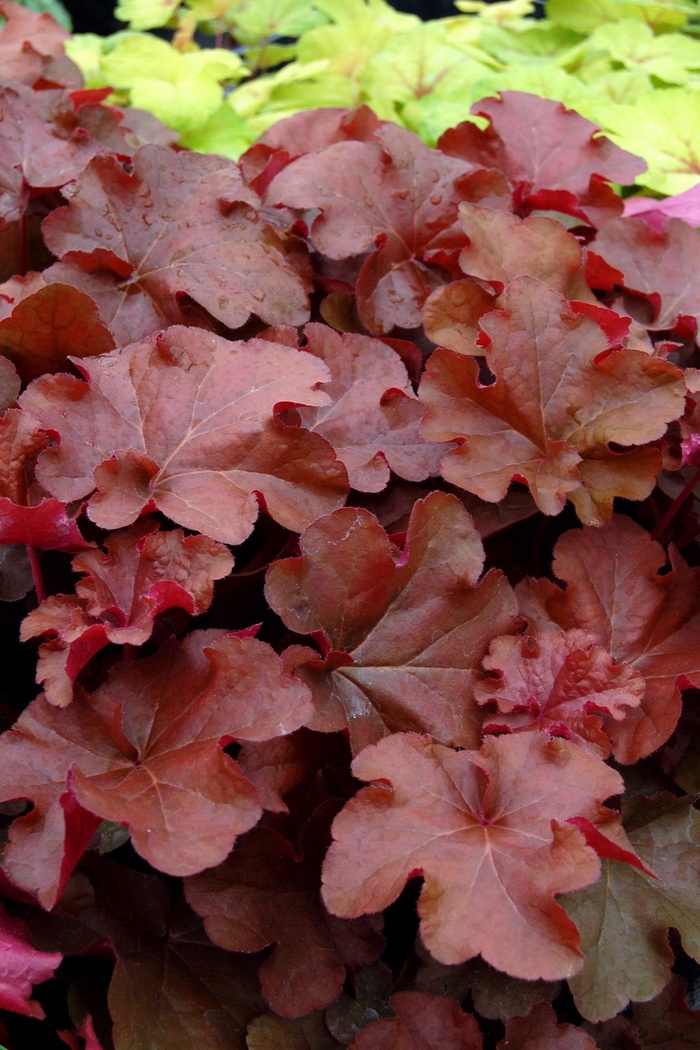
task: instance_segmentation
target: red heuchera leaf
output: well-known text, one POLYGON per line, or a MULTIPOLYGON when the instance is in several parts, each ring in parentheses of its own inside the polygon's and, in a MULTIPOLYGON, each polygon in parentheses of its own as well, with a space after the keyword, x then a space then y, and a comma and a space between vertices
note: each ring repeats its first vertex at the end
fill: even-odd
POLYGON ((119 343, 145 337, 166 324, 182 322, 184 315, 179 300, 187 295, 213 317, 235 330, 254 313, 268 324, 301 324, 309 317, 305 281, 279 236, 258 214, 259 196, 244 183, 237 165, 220 157, 173 151, 163 146, 143 146, 133 157, 133 170, 129 175, 119 162, 107 156, 96 157, 70 190, 70 205, 53 212, 44 222, 43 233, 48 247, 64 260, 44 273, 47 280, 67 282, 88 293, 97 302, 102 317, 119 343))
POLYGON ((109 1008, 114 1024, 112 1035, 115 1048, 155 1047, 218 1050, 246 1050, 245 1031, 250 1020, 265 1009, 257 977, 257 966, 241 955, 226 952, 211 943, 202 929, 201 922, 179 898, 173 905, 170 890, 158 877, 92 858, 88 867, 97 902, 82 920, 90 923, 100 937, 109 937, 118 958, 109 990, 109 1008))
MULTIPOLYGON (((421 481, 439 472, 440 459, 449 446, 438 449, 422 437, 419 426, 426 409, 415 396, 405 367, 397 353, 380 340, 361 335, 339 333, 322 324, 308 324, 304 331, 303 349, 322 360, 329 368, 331 380, 323 389, 332 403, 319 408, 302 408, 298 410, 302 426, 321 435, 334 449, 339 459, 346 467, 351 487, 362 492, 379 492, 389 483, 391 472, 406 480, 421 481)), ((275 339, 277 330, 271 330, 271 337, 275 339)), ((292 329, 294 341, 296 347, 296 332, 292 329)))
POLYGON ((670 551, 671 571, 658 575, 666 561, 665 551, 640 526, 627 517, 615 516, 610 524, 600 529, 572 530, 560 538, 554 549, 553 575, 565 583, 565 589, 546 580, 524 582, 516 588, 522 613, 544 630, 551 629, 552 623, 565 630, 579 628, 590 633, 616 664, 630 666, 647 681, 640 706, 619 722, 604 716, 602 726, 612 742, 617 761, 635 763, 661 746, 675 729, 681 710, 680 689, 685 680, 700 686, 700 569, 690 568, 674 550, 670 551))
POLYGON ((400 992, 391 997, 390 1004, 397 1017, 380 1019, 366 1026, 351 1045, 351 1050, 481 1050, 483 1043, 476 1020, 472 1015, 465 1014, 457 1003, 443 996, 432 996, 419 992, 400 992))
POLYGON ((212 600, 214 580, 224 578, 233 568, 233 558, 225 547, 203 536, 185 536, 182 530, 159 532, 154 521, 142 520, 126 530, 113 533, 105 543, 106 553, 92 550, 73 559, 73 571, 88 575, 76 584, 76 595, 51 596, 23 620, 20 630, 21 641, 44 634, 56 635, 55 639, 40 647, 36 681, 44 683, 46 700, 63 707, 72 700, 74 680, 91 656, 110 642, 117 644, 142 645, 151 637, 154 618, 166 609, 178 606, 194 616, 205 612, 212 600))
POLYGON ((504 729, 513 731, 538 730, 575 740, 606 759, 611 753, 610 739, 602 728, 602 714, 619 723, 638 705, 645 690, 645 681, 638 672, 627 666, 614 664, 607 651, 595 645, 596 637, 580 629, 567 631, 549 631, 494 639, 482 665, 496 676, 487 678, 476 686, 475 697, 480 704, 495 702, 497 714, 486 718, 494 732, 504 729))
POLYGON ((667 424, 683 411, 685 384, 681 371, 669 363, 629 349, 608 351, 608 338, 596 322, 575 312, 557 292, 531 277, 518 277, 502 295, 503 309, 486 314, 479 323, 489 340, 486 361, 496 380, 487 386, 480 382, 478 362, 448 350, 437 350, 429 360, 419 393, 429 410, 422 425, 428 438, 441 441, 459 439, 467 442, 446 454, 441 469, 445 479, 493 503, 503 498, 511 480, 526 481, 540 510, 548 514, 560 513, 568 497, 585 523, 601 524, 610 518, 614 495, 641 500, 651 492, 662 463, 657 449, 643 448, 620 452, 609 450, 610 442, 621 446, 640 445, 663 436, 667 424))
POLYGON ((282 1017, 298 1017, 330 1005, 342 991, 347 967, 357 969, 376 961, 384 947, 381 916, 346 920, 328 914, 320 899, 320 868, 329 840, 328 819, 338 807, 332 803, 314 814, 301 832, 298 856, 289 842, 273 830, 258 828, 248 834, 223 864, 185 881, 185 894, 190 905, 203 917, 206 931, 213 942, 230 951, 258 952, 273 944, 272 953, 260 969, 262 991, 270 1007, 282 1017))
POLYGON ((5 357, 0 357, 0 413, 4 413, 14 402, 19 394, 21 386, 21 382, 18 374, 13 364, 5 357))
POLYGON ((324 439, 299 427, 284 427, 273 415, 278 404, 326 404, 327 396, 316 389, 329 375, 325 366, 311 355, 265 341, 232 342, 200 330, 176 326, 138 343, 80 364, 90 383, 62 375, 38 379, 22 394, 22 407, 60 436, 61 445, 41 455, 37 475, 51 494, 69 501, 87 496, 97 488, 89 503, 88 514, 101 528, 116 529, 130 524, 144 511, 155 507, 176 522, 225 543, 239 544, 250 534, 258 512, 258 493, 270 515, 286 527, 300 532, 312 519, 343 503, 347 491, 346 472, 324 439))
POLYGON ((671 218, 664 231, 658 232, 642 219, 622 218, 606 224, 599 232, 592 246, 593 253, 602 257, 606 264, 621 272, 625 288, 648 298, 654 307, 654 321, 646 326, 655 330, 680 330, 695 337, 700 319, 700 278, 698 274, 697 261, 700 251, 700 233, 682 220, 671 218))
POLYGON ((700 183, 687 190, 662 200, 636 195, 626 200, 624 207, 624 216, 631 218, 641 218, 659 233, 663 233, 670 218, 680 218, 693 228, 700 226, 700 183))
POLYGON ((559 1024, 554 1010, 549 1003, 537 1003, 527 1016, 514 1018, 507 1023, 505 1038, 498 1043, 497 1050, 552 1050, 597 1050, 597 1045, 591 1036, 581 1029, 571 1024, 559 1024))
POLYGON ((327 656, 325 660, 305 647, 289 651, 285 659, 312 688, 316 710, 309 727, 326 731, 348 729, 354 753, 388 733, 414 728, 431 733, 439 740, 461 746, 479 746, 482 715, 472 696, 474 672, 490 638, 514 627, 511 587, 500 572, 492 571, 479 583, 484 557, 481 542, 466 511, 455 497, 435 492, 414 505, 402 554, 394 548, 376 519, 366 511, 349 508, 314 522, 301 537, 302 557, 274 563, 267 574, 266 599, 290 629, 302 634, 319 634, 327 656))
POLYGON ((353 773, 360 779, 379 782, 360 791, 335 819, 332 830, 335 841, 325 858, 322 895, 329 910, 346 918, 381 910, 395 900, 409 878, 422 873, 425 882, 418 905, 423 943, 437 960, 454 965, 480 953, 487 962, 506 973, 529 980, 568 977, 580 970, 583 962, 577 930, 553 896, 595 882, 600 870, 598 858, 578 830, 565 822, 572 816, 586 816, 595 822, 604 811, 598 802, 622 790, 621 776, 573 742, 527 733, 488 738, 479 751, 457 752, 415 734, 394 734, 362 752, 353 762, 353 773))
POLYGON ((31 944, 26 923, 20 919, 10 917, 0 903, 0 1008, 34 1018, 43 1018, 45 1014, 39 1003, 30 998, 33 984, 38 984, 49 979, 62 960, 62 954, 37 951, 31 944))
POLYGON ((584 278, 581 247, 575 237, 556 220, 542 216, 532 216, 523 220, 508 212, 462 202, 459 209, 461 223, 470 243, 459 255, 459 265, 471 279, 438 288, 425 303, 423 312, 426 332, 435 343, 457 351, 477 355, 484 352, 475 342, 479 333, 478 322, 483 315, 500 304, 499 294, 515 277, 527 275, 545 282, 570 300, 594 300, 584 278), (494 294, 489 294, 478 281, 491 283, 494 294))
POLYGON ((73 1050, 102 1050, 102 1047, 97 1038, 94 1029, 92 1018, 88 1014, 77 1033, 71 1032, 59 1032, 57 1033, 63 1042, 73 1050))
POLYGON ((10 317, 0 320, 0 352, 13 361, 23 381, 27 382, 42 374, 66 369, 69 353, 76 359, 109 352, 115 345, 113 337, 100 321, 96 305, 89 296, 68 285, 52 284, 44 287, 18 302, 10 317))
POLYGON ((357 280, 357 307, 362 322, 371 334, 385 334, 394 327, 413 328, 422 323, 421 308, 430 291, 445 281, 443 266, 466 241, 456 216, 459 198, 456 182, 471 169, 469 165, 431 150, 409 131, 388 124, 376 131, 373 142, 339 142, 317 153, 307 155, 291 163, 274 179, 267 194, 267 203, 303 209, 319 208, 321 213, 312 220, 309 236, 313 247, 333 260, 371 253, 364 261, 357 280), (439 254, 440 266, 433 265, 433 257, 439 254))
POLYGON ((685 951, 700 962, 700 908, 697 891, 697 876, 700 859, 700 814, 693 807, 693 798, 678 799, 667 793, 650 799, 638 796, 623 808, 623 819, 630 842, 648 869, 603 859, 604 876, 596 885, 567 896, 564 905, 580 929, 586 959, 583 971, 569 982, 579 1010, 590 1021, 606 1020, 625 1008, 629 1000, 647 1000, 659 994, 669 979, 674 957, 666 937, 669 926, 679 930, 685 951), (651 869, 658 878, 648 876, 651 869))
POLYGON ((37 80, 47 65, 50 58, 57 58, 64 54, 64 42, 71 37, 49 14, 30 11, 23 6, 10 0, 1 0, 0 13, 7 21, 0 29, 0 66, 3 72, 3 79, 18 81, 31 84, 37 80))
POLYGON ((19 410, 9 409, 0 420, 0 544, 22 544, 43 549, 79 551, 92 545, 84 540, 74 520, 67 516, 65 504, 56 499, 42 499, 39 503, 27 505, 37 494, 33 492, 28 479, 28 461, 49 444, 46 435, 40 431, 38 424, 19 410))
POLYGON ((459 157, 479 167, 494 169, 506 176, 512 187, 515 210, 555 210, 595 220, 600 207, 611 209, 612 203, 605 191, 595 185, 595 178, 628 185, 647 167, 641 159, 621 149, 604 136, 595 124, 557 102, 521 92, 505 91, 496 98, 483 99, 471 106, 471 113, 489 119, 489 125, 484 131, 469 121, 445 132, 438 142, 438 148, 449 155, 459 157))
POLYGON ((63 711, 50 707, 41 696, 27 708, 12 731, 0 738, 0 793, 3 798, 30 798, 35 804, 31 813, 14 821, 5 858, 5 869, 17 885, 37 894, 46 907, 56 902, 65 849, 71 844, 63 835, 62 797, 67 794, 97 817, 129 826, 134 848, 158 869, 177 875, 193 874, 223 861, 238 835, 252 828, 262 811, 255 789, 221 748, 234 739, 269 739, 297 729, 311 713, 308 692, 302 683, 282 672, 279 660, 268 645, 252 638, 218 637, 219 632, 192 632, 181 645, 172 642, 148 658, 114 666, 107 684, 90 696, 80 696, 63 711))

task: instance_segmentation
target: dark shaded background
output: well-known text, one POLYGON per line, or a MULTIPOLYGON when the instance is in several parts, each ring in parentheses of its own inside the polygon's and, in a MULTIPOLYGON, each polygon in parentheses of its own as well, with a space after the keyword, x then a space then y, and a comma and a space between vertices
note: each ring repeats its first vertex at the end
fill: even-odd
MULTIPOLYGON (((113 18, 112 13, 117 0, 62 0, 72 18, 74 32, 90 32, 106 35, 124 29, 126 24, 113 18)), ((392 5, 395 9, 408 13, 416 14, 425 20, 459 14, 451 0, 392 0, 392 5)))

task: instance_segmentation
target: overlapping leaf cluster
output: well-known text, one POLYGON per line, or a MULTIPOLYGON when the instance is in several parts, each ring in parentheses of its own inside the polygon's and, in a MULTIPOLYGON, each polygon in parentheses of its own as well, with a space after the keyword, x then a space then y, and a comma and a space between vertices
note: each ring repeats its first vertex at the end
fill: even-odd
POLYGON ((644 166, 561 105, 513 91, 477 104, 484 127, 462 122, 432 147, 367 109, 303 112, 275 126, 237 162, 174 150, 154 123, 109 109, 79 86, 56 25, 3 0, 0 46, 16 79, 3 85, 2 235, 8 265, 0 291, 0 532, 6 651, 0 753, 4 1042, 17 1048, 28 1031, 87 1048, 404 1048, 660 1045, 671 1022, 691 1043, 699 1024, 672 969, 700 959, 697 690, 700 686, 700 614, 697 559, 698 379, 699 233, 679 217, 627 218, 611 183, 631 184, 644 166))
POLYGON ((427 23, 393 10, 385 0, 185 0, 121 0, 115 11, 131 28, 107 38, 80 36, 69 47, 91 86, 111 86, 116 101, 145 107, 180 133, 182 143, 193 149, 219 152, 235 158, 275 121, 319 105, 351 107, 366 103, 380 116, 409 128, 432 146, 446 129, 465 119, 469 104, 502 90, 520 90, 561 101, 600 125, 618 144, 645 158, 648 166, 639 182, 659 194, 676 194, 694 188, 700 177, 700 155, 696 146, 700 130, 700 15, 696 0, 641 1, 612 0, 546 0, 543 20, 533 21, 533 0, 507 0, 494 5, 472 0, 456 0, 454 15, 427 23), (193 39, 194 29, 219 36, 217 50, 200 51, 193 39), (143 31, 168 25, 175 34, 172 44, 143 31), (228 40, 236 45, 236 54, 219 46, 228 40))

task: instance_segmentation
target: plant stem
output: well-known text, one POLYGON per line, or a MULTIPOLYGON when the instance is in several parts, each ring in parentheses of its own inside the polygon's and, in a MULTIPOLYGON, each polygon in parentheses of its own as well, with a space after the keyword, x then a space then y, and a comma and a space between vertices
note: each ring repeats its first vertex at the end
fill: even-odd
POLYGON ((36 548, 30 545, 26 545, 26 549, 28 556, 34 582, 37 601, 39 605, 45 600, 46 594, 42 571, 36 548))
POLYGON ((700 467, 692 476, 676 498, 673 501, 657 523, 652 533, 652 540, 658 540, 674 517, 679 509, 691 494, 697 484, 700 480, 700 467))

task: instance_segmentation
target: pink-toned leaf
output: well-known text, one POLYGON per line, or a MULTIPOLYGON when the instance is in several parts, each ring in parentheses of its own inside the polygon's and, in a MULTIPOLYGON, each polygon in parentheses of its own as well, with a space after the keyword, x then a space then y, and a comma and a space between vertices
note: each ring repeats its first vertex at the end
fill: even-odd
POLYGON ((73 1050, 102 1050, 102 1047, 96 1036, 91 1016, 88 1014, 77 1032, 59 1032, 57 1033, 64 1043, 73 1050))
POLYGON ((409 878, 422 873, 425 881, 418 905, 423 943, 438 961, 455 965, 478 954, 501 971, 529 980, 569 977, 580 970, 583 962, 577 930, 553 896, 597 880, 600 862, 579 831, 566 822, 575 815, 600 820, 602 800, 622 790, 621 776, 573 742, 528 733, 488 738, 479 751, 454 751, 415 734, 394 734, 359 754, 352 765, 357 778, 377 782, 361 791, 336 817, 332 830, 335 841, 327 855, 323 873, 325 906, 346 918, 381 910, 395 900, 409 878))
POLYGON ((285 660, 313 690, 316 711, 310 727, 327 731, 348 729, 354 753, 390 732, 419 729, 449 744, 478 747, 482 715, 472 696, 476 667, 491 637, 513 628, 511 589, 499 571, 492 571, 479 583, 484 549, 467 513, 455 497, 435 492, 414 505, 402 554, 394 548, 376 519, 366 511, 349 508, 314 522, 301 537, 302 557, 274 563, 268 572, 266 590, 268 601, 293 631, 322 637, 326 660, 305 647, 289 652, 285 660))
POLYGON ((593 177, 628 185, 647 167, 642 159, 619 148, 603 135, 595 124, 557 102, 521 92, 505 91, 498 97, 481 100, 472 106, 471 113, 488 118, 489 126, 482 130, 469 121, 445 132, 439 141, 438 148, 451 156, 459 157, 479 167, 492 168, 506 175, 512 187, 516 210, 535 208, 560 211, 586 218, 587 209, 593 221, 602 201, 593 188, 593 177))
POLYGON ((318 208, 321 212, 312 221, 309 234, 312 246, 333 260, 371 253, 364 262, 357 281, 358 310, 361 320, 371 334, 385 334, 395 326, 412 329, 421 323, 421 308, 430 291, 445 281, 445 270, 433 264, 433 256, 439 253, 443 265, 466 242, 457 218, 459 197, 456 182, 471 170, 471 166, 430 149, 409 131, 387 124, 375 132, 373 142, 341 141, 319 152, 301 157, 282 170, 272 182, 266 198, 269 203, 303 209, 318 208))
POLYGON ((21 382, 18 374, 12 362, 6 357, 0 357, 0 413, 4 413, 10 406, 12 406, 18 395, 21 387, 21 382))
POLYGON ((114 349, 114 338, 100 321, 96 305, 90 297, 68 285, 54 284, 44 287, 18 302, 10 317, 0 320, 0 352, 14 363, 23 381, 27 382, 46 372, 66 371, 69 354, 75 359, 102 354, 114 349))
POLYGON ((18 81, 32 85, 46 68, 50 58, 58 58, 64 54, 64 43, 71 35, 47 13, 36 13, 11 0, 1 0, 0 13, 6 20, 0 31, 0 66, 3 71, 3 79, 18 81))
POLYGON ((575 629, 568 631, 550 631, 494 639, 482 664, 492 675, 477 685, 475 696, 480 704, 494 703, 496 712, 486 718, 496 732, 501 729, 512 731, 537 730, 575 740, 606 759, 611 753, 610 739, 602 729, 603 715, 619 723, 638 705, 645 690, 645 682, 640 673, 625 665, 615 665, 607 651, 595 645, 596 637, 582 630, 575 629))
POLYGON ((390 1004, 396 1018, 384 1018, 367 1025, 353 1042, 349 1050, 481 1050, 483 1043, 476 1019, 471 1014, 465 1014, 457 1003, 450 999, 440 996, 430 996, 420 992, 400 992, 391 997, 390 1004))
POLYGON ((0 904, 0 1008, 34 1018, 43 1018, 45 1014, 39 1003, 31 999, 32 985, 41 983, 51 978, 62 959, 62 954, 37 951, 31 944, 26 923, 18 918, 13 918, 8 915, 4 905, 0 904))
POLYGON ((309 820, 302 831, 298 855, 288 841, 271 829, 253 829, 223 864, 186 880, 185 891, 188 902, 204 919, 205 929, 213 942, 230 951, 258 952, 272 944, 272 952, 260 969, 262 991, 270 1007, 281 1017, 299 1017, 331 1004, 341 992, 346 976, 346 966, 356 970, 377 960, 385 945, 380 933, 381 917, 344 920, 328 914, 320 898, 320 867, 329 841, 328 820, 332 814, 326 805, 309 820))
POLYGON ((103 322, 108 325, 118 342, 129 342, 184 319, 182 296, 188 296, 213 317, 235 330, 254 313, 268 324, 301 324, 309 317, 304 269, 271 226, 258 214, 259 196, 244 183, 237 165, 222 158, 185 152, 175 153, 166 147, 148 145, 136 152, 131 173, 109 156, 96 157, 71 189, 69 205, 52 213, 42 226, 46 243, 63 261, 46 271, 46 280, 69 283, 90 295, 97 302, 103 322))
POLYGON ((525 1017, 520 1017, 510 1020, 507 1025, 505 1038, 498 1043, 497 1050, 553 1050, 597 1050, 597 1045, 591 1036, 581 1029, 571 1024, 559 1024, 554 1010, 549 1003, 537 1003, 525 1017))
POLYGON ((178 875, 193 874, 223 861, 238 835, 252 828, 262 811, 255 789, 221 748, 233 739, 265 740, 293 731, 309 717, 310 701, 304 685, 282 672, 279 660, 269 646, 254 639, 194 631, 181 645, 173 642, 144 660, 128 661, 113 668, 108 683, 92 695, 79 697, 66 709, 51 708, 41 696, 28 707, 12 731, 0 738, 2 798, 30 798, 35 809, 13 823, 4 867, 18 886, 38 894, 46 907, 55 903, 69 841, 62 804, 64 797, 100 818, 129 826, 134 848, 157 868, 178 875))
POLYGON ((38 379, 22 394, 22 407, 60 436, 60 445, 44 454, 39 461, 39 477, 51 494, 68 501, 85 497, 97 488, 88 505, 88 514, 99 526, 113 530, 131 524, 142 512, 155 506, 172 520, 222 542, 236 544, 248 537, 258 514, 258 493, 270 515, 286 527, 300 532, 309 521, 343 503, 347 489, 345 470, 323 438, 298 427, 284 427, 274 416, 278 404, 324 405, 329 399, 317 388, 328 376, 327 368, 312 355, 265 341, 231 342, 212 334, 177 326, 146 340, 80 364, 89 384, 63 375, 38 379))
POLYGON ((663 231, 659 232, 642 219, 624 218, 606 224, 599 233, 591 247, 594 253, 602 257, 607 265, 622 273, 624 286, 628 290, 646 297, 650 300, 654 309, 653 322, 647 327, 658 330, 692 329, 692 335, 696 335, 700 312, 700 278, 697 271, 697 259, 700 252, 700 232, 679 219, 670 218, 663 231))
POLYGON ((670 218, 680 218, 693 228, 700 226, 700 184, 681 193, 661 200, 637 195, 625 200, 624 217, 643 219, 659 233, 663 233, 670 218))
POLYGON ((565 584, 563 588, 546 580, 522 582, 517 590, 521 611, 532 622, 547 630, 553 623, 565 630, 579 628, 593 635, 597 644, 607 651, 616 664, 630 666, 644 678, 647 685, 639 707, 619 722, 604 716, 603 727, 611 739, 616 758, 623 763, 635 763, 661 746, 675 729, 681 710, 680 689, 687 682, 700 685, 700 614, 698 569, 690 568, 677 553, 671 551, 671 571, 660 572, 667 560, 663 548, 651 539, 644 529, 627 517, 617 516, 601 529, 572 530, 560 538, 554 549, 553 574, 565 584))
POLYGON ((419 426, 425 410, 414 394, 405 366, 396 352, 380 340, 361 335, 337 333, 324 324, 306 325, 303 348, 324 362, 329 368, 331 379, 323 388, 332 403, 318 408, 300 408, 299 417, 303 426, 321 435, 334 449, 339 459, 346 467, 351 488, 365 492, 379 492, 388 484, 391 472, 409 481, 423 481, 431 474, 438 474, 440 459, 449 446, 438 449, 422 437, 419 426))
POLYGON ((160 532, 152 521, 143 519, 128 529, 113 534, 105 543, 106 552, 91 551, 73 559, 73 571, 87 575, 76 584, 76 594, 51 596, 23 620, 20 630, 21 641, 48 633, 56 638, 40 647, 36 681, 44 684, 46 699, 62 707, 71 700, 76 677, 91 657, 110 642, 117 644, 142 645, 150 638, 155 617, 168 608, 178 607, 193 615, 201 615, 211 604, 214 580, 227 576, 233 566, 233 559, 227 549, 203 536, 186 537, 182 531, 160 532))
POLYGON ((539 508, 546 514, 560 513, 568 497, 584 522, 600 524, 610 518, 614 495, 640 500, 650 493, 661 465, 659 452, 648 447, 613 451, 609 446, 638 446, 662 436, 668 423, 682 413, 685 383, 679 368, 641 352, 624 349, 608 351, 608 338, 596 322, 572 309, 554 289, 526 275, 515 279, 502 295, 503 309, 486 314, 479 323, 489 342, 485 359, 496 380, 489 384, 481 383, 478 362, 448 350, 437 350, 429 360, 419 393, 428 408, 422 430, 432 441, 461 440, 464 444, 446 454, 441 469, 446 480, 494 503, 503 498, 511 480, 526 481, 539 508))

